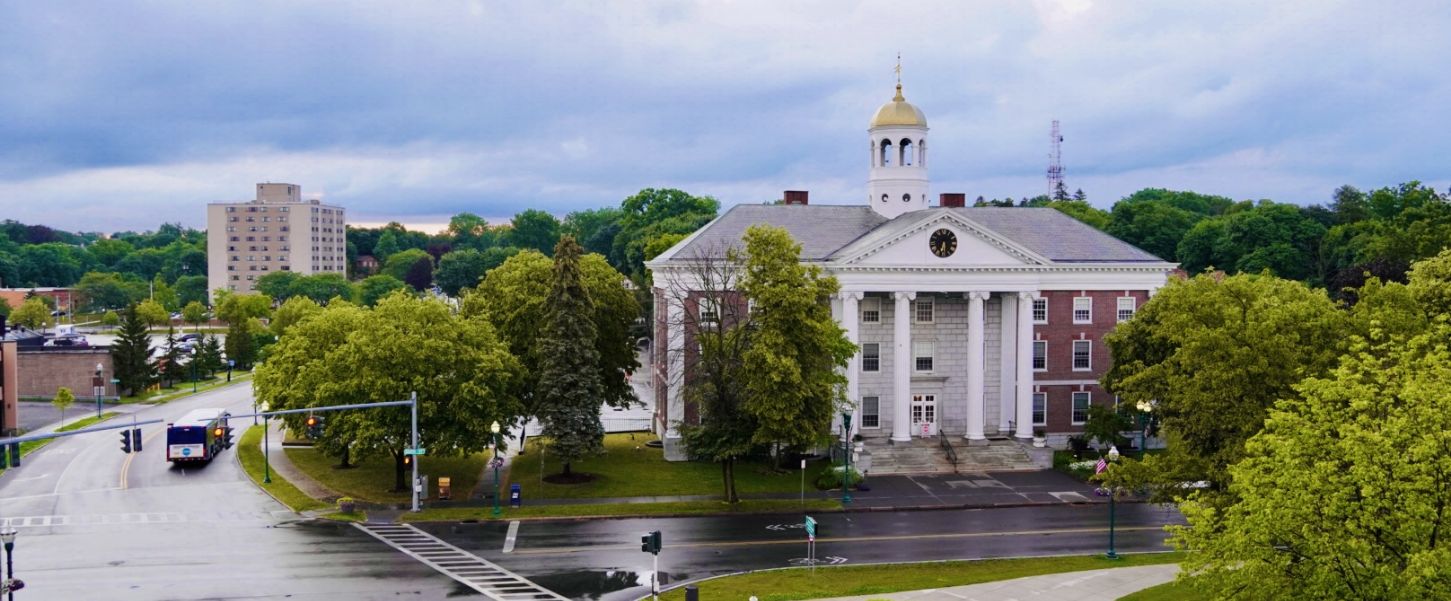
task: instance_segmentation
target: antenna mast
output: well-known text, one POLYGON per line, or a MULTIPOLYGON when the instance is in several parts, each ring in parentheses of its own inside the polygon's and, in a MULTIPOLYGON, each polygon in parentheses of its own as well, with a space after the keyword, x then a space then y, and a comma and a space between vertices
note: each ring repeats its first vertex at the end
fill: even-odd
POLYGON ((1053 119, 1050 137, 1050 145, 1049 164, 1047 170, 1048 194, 1051 198, 1062 184, 1064 170, 1061 159, 1061 145, 1063 138, 1060 133, 1059 120, 1053 119))

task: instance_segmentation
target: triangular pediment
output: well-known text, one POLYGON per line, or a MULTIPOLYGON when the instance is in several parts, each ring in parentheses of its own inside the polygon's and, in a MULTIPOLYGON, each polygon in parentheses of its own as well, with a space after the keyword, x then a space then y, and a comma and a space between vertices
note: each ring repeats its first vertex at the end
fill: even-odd
POLYGON ((884 267, 889 266, 918 267, 951 267, 1044 265, 1052 262, 954 211, 930 210, 914 220, 910 214, 881 225, 875 230, 834 253, 832 262, 843 265, 884 267), (933 249, 933 238, 936 233, 939 249, 944 241, 950 241, 951 253, 941 257, 933 249))

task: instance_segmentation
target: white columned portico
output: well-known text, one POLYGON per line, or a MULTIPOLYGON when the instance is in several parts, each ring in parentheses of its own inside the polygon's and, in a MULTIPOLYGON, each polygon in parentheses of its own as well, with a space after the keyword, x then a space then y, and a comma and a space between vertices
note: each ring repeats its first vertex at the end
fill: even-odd
POLYGON ((684 367, 684 333, 686 321, 684 314, 683 300, 672 294, 667 294, 667 347, 668 377, 665 382, 668 391, 665 418, 665 451, 667 458, 673 460, 672 455, 679 455, 683 460, 684 452, 679 425, 684 420, 684 406, 683 389, 685 384, 684 367))
MULTIPOLYGON (((846 394, 852 413, 852 433, 860 433, 861 413, 862 408, 859 389, 861 353, 859 349, 848 363, 846 370, 847 382, 846 394)), ((863 292, 857 291, 846 291, 841 293, 842 301, 842 313, 840 317, 840 321, 848 339, 852 344, 860 346, 859 321, 859 302, 864 296, 863 292)))
POLYGON ((981 291, 968 292, 969 301, 968 326, 967 420, 966 439, 971 441, 985 441, 985 377, 984 332, 985 327, 984 312, 984 302, 990 293, 981 291))
POLYGON ((1016 438, 1029 439, 1033 436, 1032 410, 1033 388, 1033 303, 1036 296, 1035 292, 1019 292, 1018 297, 1017 319, 1016 396, 1016 417, 1017 427, 1016 438))
POLYGON ((899 291, 894 293, 893 334, 894 353, 893 368, 894 375, 893 380, 894 399, 893 404, 893 422, 891 440, 895 442, 911 442, 911 341, 912 303, 917 293, 908 291, 899 291))
POLYGON ((1016 324, 1017 308, 1016 295, 1009 294, 1000 297, 1000 317, 999 324, 1000 344, 999 348, 1000 366, 998 375, 999 389, 998 401, 999 405, 999 418, 998 431, 1003 435, 1011 435, 1011 423, 1015 418, 1016 393, 1013 384, 1016 378, 1016 324))

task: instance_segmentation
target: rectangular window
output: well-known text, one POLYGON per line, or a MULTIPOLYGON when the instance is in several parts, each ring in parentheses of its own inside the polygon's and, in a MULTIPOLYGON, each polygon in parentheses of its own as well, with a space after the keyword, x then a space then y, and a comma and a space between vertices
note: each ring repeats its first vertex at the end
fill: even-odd
POLYGON ((925 324, 933 323, 934 313, 934 302, 932 298, 920 298, 915 301, 915 316, 915 322, 925 324))
POLYGON ((862 413, 861 420, 861 426, 863 429, 870 428, 880 428, 880 406, 879 397, 873 396, 862 397, 861 409, 862 413))
POLYGON ((1091 396, 1089 392, 1084 391, 1082 392, 1072 392, 1072 424, 1079 425, 1086 423, 1088 416, 1088 410, 1091 400, 1091 396))
POLYGON ((862 357, 861 370, 864 372, 876 372, 880 371, 880 347, 879 343, 864 343, 862 346, 862 357))
POLYGON ((1091 341, 1087 340, 1073 340, 1073 371, 1091 371, 1091 341))
POLYGON ((1033 299, 1033 322, 1036 324, 1048 324, 1047 303, 1046 298, 1033 299))
POLYGON ((1073 305, 1073 323, 1078 324, 1085 324, 1092 323, 1092 297, 1075 297, 1073 305))
POLYGON ((1047 371, 1047 341, 1043 340, 1033 340, 1033 361, 1032 366, 1034 371, 1047 371))
POLYGON ((913 341, 914 368, 916 372, 923 373, 929 373, 933 371, 934 367, 934 361, 935 343, 931 341, 913 341))
POLYGON ((881 309, 881 299, 877 298, 864 298, 861 302, 861 314, 860 319, 862 323, 880 323, 881 309))
POLYGON ((1033 393, 1032 402, 1032 423, 1036 426, 1046 426, 1047 394, 1042 392, 1033 393))
POLYGON ((1136 310, 1136 298, 1132 297, 1119 297, 1117 300, 1117 322, 1124 322, 1132 319, 1136 310))
MULTIPOLYGON (((717 323, 720 319, 720 310, 718 300, 712 297, 703 297, 698 300, 698 306, 699 318, 702 323, 717 323)), ((314 251, 318 250, 318 247, 314 247, 314 251)))

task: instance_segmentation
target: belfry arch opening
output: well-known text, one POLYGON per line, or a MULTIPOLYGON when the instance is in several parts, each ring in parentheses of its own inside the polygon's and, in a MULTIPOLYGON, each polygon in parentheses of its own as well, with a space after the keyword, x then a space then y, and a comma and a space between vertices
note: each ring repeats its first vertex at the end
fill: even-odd
POLYGON ((899 145, 899 165, 908 166, 918 163, 913 155, 914 151, 914 147, 913 142, 909 139, 903 138, 899 145))
POLYGON ((892 152, 892 144, 890 140, 881 140, 878 166, 884 167, 891 165, 890 160, 892 152))

